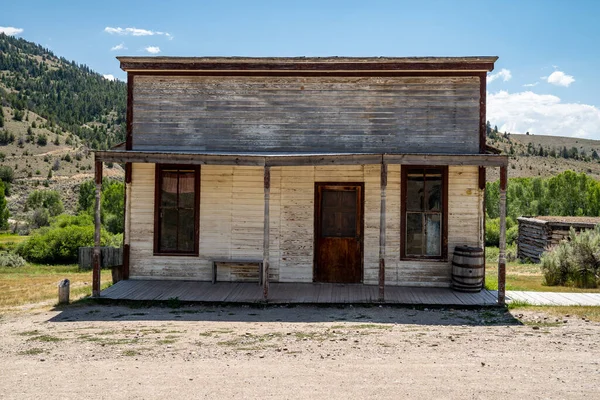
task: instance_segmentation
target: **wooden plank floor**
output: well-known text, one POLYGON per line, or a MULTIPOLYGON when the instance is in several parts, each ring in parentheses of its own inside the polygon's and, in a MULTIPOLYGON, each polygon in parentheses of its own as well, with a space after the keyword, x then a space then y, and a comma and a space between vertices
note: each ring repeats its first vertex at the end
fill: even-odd
POLYGON ((575 293, 553 292, 537 292, 515 291, 507 291, 507 302, 516 301, 526 302, 532 305, 546 305, 550 306, 554 305, 563 306, 600 306, 600 294, 594 293, 575 293))
MULTIPOLYGON (((250 303, 263 302, 262 287, 254 283, 207 282, 162 280, 124 280, 102 291, 101 298, 120 300, 167 300, 175 297, 181 301, 202 302, 250 303)), ((301 303, 312 304, 344 304, 378 303, 378 287, 374 285, 348 284, 291 283, 271 283, 268 303, 275 304, 301 303)), ((485 290, 478 293, 460 293, 447 288, 431 288, 388 286, 385 289, 385 303, 389 304, 463 306, 483 306, 496 305, 497 292, 485 290)))

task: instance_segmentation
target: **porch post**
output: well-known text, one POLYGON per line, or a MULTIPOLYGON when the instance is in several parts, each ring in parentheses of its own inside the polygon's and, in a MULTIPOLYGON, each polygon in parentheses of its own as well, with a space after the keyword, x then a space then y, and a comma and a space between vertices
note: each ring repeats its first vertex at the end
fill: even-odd
POLYGON ((102 185, 103 161, 95 161, 95 185, 96 189, 95 194, 95 229, 94 238, 95 246, 93 252, 93 276, 92 297, 100 297, 100 280, 101 258, 100 240, 101 236, 101 195, 102 185))
POLYGON ((131 193, 132 171, 132 163, 125 163, 125 186, 124 217, 123 249, 122 274, 122 279, 129 279, 130 244, 131 199, 132 201, 131 193))
POLYGON ((507 176, 507 167, 503 165, 500 169, 500 193, 499 197, 500 207, 500 227, 499 250, 498 273, 498 305, 505 306, 505 285, 506 263, 505 248, 506 250, 506 198, 507 176))
POLYGON ((269 247, 270 225, 269 213, 270 195, 270 166, 264 166, 264 225, 263 248, 263 269, 262 273, 263 289, 263 298, 266 302, 268 298, 269 284, 269 247))
POLYGON ((381 194, 380 215, 380 230, 379 253, 379 301, 383 302, 385 298, 385 257, 386 235, 386 198, 387 176, 387 164, 382 161, 381 168, 381 178, 380 185, 381 194))

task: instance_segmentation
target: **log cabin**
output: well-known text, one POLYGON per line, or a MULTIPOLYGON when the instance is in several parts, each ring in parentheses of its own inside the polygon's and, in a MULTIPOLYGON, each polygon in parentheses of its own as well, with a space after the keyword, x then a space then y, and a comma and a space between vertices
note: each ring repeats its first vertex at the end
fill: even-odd
MULTIPOLYGON (((110 150, 96 152, 96 246, 99 251, 101 179, 104 162, 124 163, 126 172, 123 280, 228 282, 259 281, 264 300, 268 300, 270 283, 346 284, 377 289, 376 301, 385 301, 386 287, 450 287, 453 251, 456 246, 484 247, 484 197, 486 168, 499 167, 501 178, 500 214, 504 222, 507 157, 486 147, 486 78, 498 57, 457 57, 365 58, 117 57, 127 76, 128 95, 126 143, 110 150)), ((504 304, 504 225, 500 249, 498 304, 504 304)), ((100 295, 99 261, 94 268, 94 295, 100 295)))
POLYGON ((570 231, 572 228, 577 232, 584 230, 594 229, 596 225, 600 224, 600 217, 547 216, 524 216, 518 218, 517 257, 523 261, 531 261, 538 264, 541 260, 541 255, 564 240, 568 240, 570 231))

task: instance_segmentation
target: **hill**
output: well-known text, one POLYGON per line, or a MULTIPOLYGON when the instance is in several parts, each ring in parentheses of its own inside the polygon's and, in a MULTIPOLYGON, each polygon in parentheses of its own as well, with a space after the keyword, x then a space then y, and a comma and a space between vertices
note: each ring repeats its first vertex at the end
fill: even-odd
POLYGON ((126 86, 124 82, 108 80, 88 67, 56 56, 48 50, 32 42, 0 34, 0 98, 2 105, 15 110, 17 119, 22 118, 22 113, 26 110, 32 111, 47 120, 50 130, 60 129, 80 137, 87 146, 93 149, 106 149, 124 140, 126 104, 126 86))
MULTIPOLYGON (((92 149, 106 149, 124 140, 126 100, 126 84, 119 81, 110 81, 87 67, 57 56, 35 43, 0 34, 0 165, 11 168, 14 178, 8 199, 9 208, 13 219, 24 220, 31 212, 24 207, 27 197, 33 190, 45 188, 59 190, 67 211, 74 211, 76 207, 78 187, 81 182, 93 178, 93 162, 92 149)), ((107 176, 121 177, 124 173, 118 165, 106 170, 107 176)))
MULTIPOLYGON (((509 155, 509 177, 547 177, 556 175, 567 170, 572 170, 578 173, 584 172, 596 180, 600 180, 600 141, 596 140, 576 138, 538 135, 504 134, 491 135, 488 133, 487 143, 509 155)), ((499 176, 497 169, 490 169, 487 176, 487 181, 496 181, 499 176)))

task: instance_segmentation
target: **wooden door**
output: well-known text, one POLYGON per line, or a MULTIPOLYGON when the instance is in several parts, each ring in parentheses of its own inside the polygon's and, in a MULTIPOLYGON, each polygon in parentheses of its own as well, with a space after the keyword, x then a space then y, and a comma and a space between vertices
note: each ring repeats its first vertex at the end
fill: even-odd
POLYGON ((363 275, 363 183, 344 184, 338 183, 316 183, 315 214, 315 267, 314 281, 319 282, 342 283, 360 283, 363 275))

